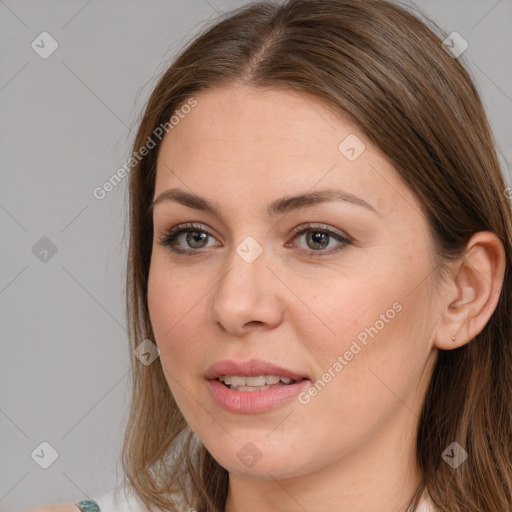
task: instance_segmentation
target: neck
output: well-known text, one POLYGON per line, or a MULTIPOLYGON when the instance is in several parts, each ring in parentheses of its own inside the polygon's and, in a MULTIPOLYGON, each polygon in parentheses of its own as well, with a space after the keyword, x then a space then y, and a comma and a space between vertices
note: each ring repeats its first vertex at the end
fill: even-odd
MULTIPOLYGON (((266 478, 259 479, 244 475, 230 473, 229 487, 225 512, 295 512, 300 509, 309 512, 343 511, 352 512, 407 512, 422 479, 422 474, 416 460, 416 422, 409 419, 407 432, 403 431, 403 417, 396 420, 402 424, 402 431, 397 426, 397 422, 391 421, 387 428, 380 430, 372 439, 341 457, 335 463, 316 471, 307 472, 290 478, 280 479, 278 475, 270 475, 266 478)), ((402 415, 412 414, 403 407, 402 415)))

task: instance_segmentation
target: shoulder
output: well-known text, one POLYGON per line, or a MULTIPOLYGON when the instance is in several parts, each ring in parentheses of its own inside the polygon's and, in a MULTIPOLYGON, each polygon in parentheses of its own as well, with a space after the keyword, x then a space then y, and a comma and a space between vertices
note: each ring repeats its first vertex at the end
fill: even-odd
POLYGON ((101 508, 97 502, 88 498, 87 500, 79 500, 75 502, 70 502, 47 505, 42 506, 23 511, 24 512, 103 512, 101 508))
POLYGON ((69 503, 60 503, 42 506, 26 510, 23 512, 79 512, 78 508, 72 503, 68 502, 69 503))

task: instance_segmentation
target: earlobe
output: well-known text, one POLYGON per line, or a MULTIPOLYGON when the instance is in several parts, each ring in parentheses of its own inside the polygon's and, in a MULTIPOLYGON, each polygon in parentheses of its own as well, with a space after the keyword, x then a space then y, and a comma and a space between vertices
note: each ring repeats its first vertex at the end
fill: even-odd
POLYGON ((491 317, 497 305, 502 287, 505 269, 505 252, 500 239, 493 233, 487 231, 475 233, 467 243, 464 256, 454 268, 449 286, 443 296, 446 304, 438 325, 434 340, 434 347, 444 350, 450 350, 465 345, 481 332, 491 317))

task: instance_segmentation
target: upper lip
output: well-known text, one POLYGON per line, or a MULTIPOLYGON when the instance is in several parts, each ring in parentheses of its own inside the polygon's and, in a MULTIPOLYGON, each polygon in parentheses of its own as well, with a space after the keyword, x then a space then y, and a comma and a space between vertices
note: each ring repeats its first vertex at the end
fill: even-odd
POLYGON ((217 362, 210 366, 205 375, 206 380, 213 380, 223 375, 238 376, 247 376, 274 375, 287 377, 293 380, 300 380, 308 377, 300 374, 267 361, 255 359, 243 361, 223 360, 217 362))

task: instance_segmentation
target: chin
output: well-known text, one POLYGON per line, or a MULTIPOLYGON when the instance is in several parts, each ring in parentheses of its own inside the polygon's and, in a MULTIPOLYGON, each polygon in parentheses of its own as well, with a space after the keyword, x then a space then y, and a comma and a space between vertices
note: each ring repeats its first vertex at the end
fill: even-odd
POLYGON ((283 479, 307 473, 309 464, 301 458, 308 456, 298 453, 295 445, 287 444, 285 440, 275 441, 264 440, 258 436, 254 436, 254 440, 250 440, 251 436, 245 434, 242 441, 238 438, 231 438, 222 446, 214 443, 215 450, 210 452, 217 462, 230 473, 240 475, 245 477, 269 480, 274 479, 283 479))

